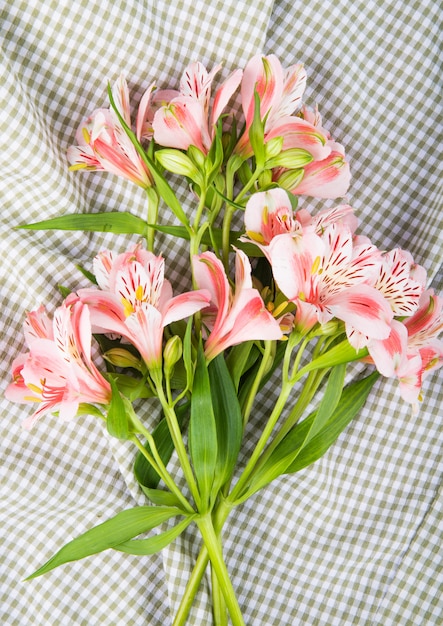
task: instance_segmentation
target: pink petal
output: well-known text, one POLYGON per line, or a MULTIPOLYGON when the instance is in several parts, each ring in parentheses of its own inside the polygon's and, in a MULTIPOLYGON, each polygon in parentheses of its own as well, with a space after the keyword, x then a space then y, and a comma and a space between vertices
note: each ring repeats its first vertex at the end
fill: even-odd
POLYGON ((192 315, 198 311, 204 308, 209 304, 211 297, 210 291, 203 289, 195 291, 184 293, 174 297, 170 300, 164 310, 163 325, 166 326, 172 322, 186 318, 192 315))
POLYGON ((407 338, 407 331, 404 324, 393 319, 391 326, 391 332, 388 338, 383 340, 370 340, 368 344, 369 353, 377 369, 383 376, 390 377, 394 376, 396 372, 402 365, 406 358, 407 338))
POLYGON ((230 75, 222 85, 216 92, 212 109, 210 124, 211 129, 216 123, 229 101, 241 82, 243 73, 239 68, 230 74, 230 75))
POLYGON ((218 311, 217 319, 221 319, 225 317, 228 310, 230 294, 230 289, 228 280, 225 273, 223 265, 213 252, 206 252, 194 257, 193 262, 193 269, 195 280, 199 288, 209 291, 212 303, 217 307, 218 311))
POLYGON ((333 151, 325 160, 310 163, 304 167, 304 175, 301 181, 291 192, 297 195, 307 195, 327 199, 341 197, 345 195, 349 187, 351 175, 348 163, 340 152, 333 151))
POLYGON ((149 124, 148 119, 150 108, 152 93, 155 88, 155 83, 152 83, 147 89, 141 99, 139 105, 136 121, 136 135, 138 140, 140 141, 142 137, 146 137, 152 134, 152 130, 148 129, 149 124))
MULTIPOLYGON (((129 97, 129 92, 126 80, 122 73, 112 88, 112 92, 115 103, 117 108, 119 112, 122 116, 128 126, 131 126, 130 110, 129 97)), ((111 110, 111 114, 115 119, 118 124, 118 119, 113 110, 111 110)))
POLYGON ((358 331, 371 338, 380 339, 386 339, 389 335, 391 331, 391 323, 393 316, 392 311, 388 303, 376 289, 366 285, 357 285, 345 289, 335 294, 329 295, 325 298, 324 305, 334 316, 350 325, 358 331))
POLYGON ((201 105, 190 97, 181 96, 176 98, 168 105, 163 107, 156 112, 153 122, 154 134, 155 141, 163 146, 186 150, 192 145, 197 146, 202 152, 206 153, 206 148, 203 143, 202 130, 204 126, 203 111, 201 105))
POLYGON ((127 336, 140 353, 148 367, 158 367, 161 363, 162 358, 163 322, 161 313, 152 305, 144 303, 144 305, 138 308, 136 312, 131 315, 127 318, 126 323, 128 329, 127 336))
POLYGON ((327 141, 327 137, 322 134, 319 129, 303 119, 295 117, 283 117, 274 123, 266 134, 265 139, 266 143, 276 137, 283 137, 283 144, 282 149, 286 150, 294 148, 300 148, 304 149, 310 153, 316 161, 321 161, 328 157, 331 152, 331 148, 327 141))
POLYGON ((278 106, 282 96, 284 75, 281 63, 275 55, 264 56, 260 55, 255 55, 248 63, 244 71, 241 86, 241 93, 242 105, 248 129, 252 123, 254 112, 254 92, 256 90, 260 98, 260 113, 262 120, 272 106, 278 106))

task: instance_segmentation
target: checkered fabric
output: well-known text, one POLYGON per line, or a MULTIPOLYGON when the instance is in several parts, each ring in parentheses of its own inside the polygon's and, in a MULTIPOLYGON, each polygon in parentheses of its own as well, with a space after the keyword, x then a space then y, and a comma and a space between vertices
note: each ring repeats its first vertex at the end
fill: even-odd
MULTIPOLYGON (((2 204, 0 285, 2 308, 1 361, 2 391, 9 381, 11 361, 23 348, 22 324, 25 312, 44 302, 51 309, 62 301, 56 286, 81 287, 87 283, 74 265, 90 266, 93 255, 102 248, 125 249, 131 237, 65 232, 24 232, 14 226, 67 213, 125 209, 144 217, 144 193, 128 182, 106 174, 69 172, 65 155, 81 119, 106 102, 106 84, 125 72, 134 103, 155 78, 159 87, 176 86, 183 69, 193 60, 201 60, 209 67, 222 61, 224 77, 259 51, 276 53, 286 66, 302 60, 308 72, 307 104, 317 103, 327 128, 346 148, 354 175, 348 199, 362 222, 362 231, 382 248, 405 247, 426 267, 433 285, 442 291, 443 219, 441 184, 441 6, 432 0, 413 1, 333 0, 224 0, 204 1, 103 0, 1 0, 1 125, 0 178, 2 204)), ((226 524, 223 549, 247 626, 435 625, 443 623, 442 591, 441 378, 437 374, 425 384, 425 402, 414 417, 390 383, 379 383, 362 411, 320 461, 293 476, 282 477, 239 508, 226 524)), ((145 502, 132 476, 133 447, 108 438, 93 417, 62 424, 46 416, 31 433, 20 429, 27 410, 1 399, 0 578, 0 623, 10 626, 133 626, 170 624, 200 545, 192 526, 162 554, 141 558, 110 551, 64 566, 30 582, 22 581, 70 539, 121 510, 145 502)), ((169 275, 177 290, 185 279, 180 243, 165 236, 161 242, 169 275)), ((202 626, 212 623, 206 588, 203 584, 188 623, 202 626)), ((254 415, 247 436, 251 443, 276 394, 270 385, 254 415)), ((156 409, 148 405, 140 413, 148 424, 156 421, 156 409)), ((305 199, 302 205, 316 209, 325 205, 305 199)))

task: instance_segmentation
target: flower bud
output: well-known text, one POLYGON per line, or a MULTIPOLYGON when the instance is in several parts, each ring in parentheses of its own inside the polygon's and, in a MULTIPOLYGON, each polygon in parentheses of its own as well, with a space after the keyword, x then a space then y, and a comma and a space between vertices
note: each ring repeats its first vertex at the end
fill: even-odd
POLYGON ((259 187, 260 189, 267 188, 272 182, 272 172, 269 170, 265 170, 265 171, 261 173, 258 179, 259 187))
POLYGON ((187 155, 176 149, 163 149, 156 152, 156 157, 159 162, 164 168, 173 173, 186 176, 198 184, 201 182, 201 175, 194 163, 187 155))
POLYGON ((266 165, 270 168, 281 167, 294 170, 305 166, 313 161, 313 156, 308 151, 301 148, 290 148, 292 149, 285 150, 281 152, 273 158, 268 161, 266 165))
POLYGON ((112 348, 103 354, 104 358, 113 365, 117 367, 130 367, 140 371, 141 367, 141 361, 129 351, 123 348, 112 348))
POLYGON ((177 335, 173 335, 167 342, 165 346, 163 354, 164 362, 164 367, 165 375, 168 376, 172 372, 174 365, 180 360, 183 351, 181 338, 177 335))
POLYGON ((267 161, 276 157, 279 155, 282 149, 283 141, 283 137, 275 137, 267 142, 265 146, 265 157, 266 161, 267 161))
POLYGON ((201 150, 199 150, 195 145, 190 145, 187 151, 187 154, 189 157, 201 172, 205 167, 206 157, 201 150))
POLYGON ((303 169, 295 169, 293 170, 288 170, 282 173, 278 178, 278 184, 283 188, 288 191, 293 192, 303 179, 304 173, 303 169))

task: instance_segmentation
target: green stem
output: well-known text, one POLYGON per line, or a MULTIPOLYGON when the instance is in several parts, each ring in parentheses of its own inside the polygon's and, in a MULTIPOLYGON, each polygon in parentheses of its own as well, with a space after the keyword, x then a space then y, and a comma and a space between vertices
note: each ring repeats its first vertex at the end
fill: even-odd
POLYGON ((199 588, 205 571, 209 561, 209 556, 205 544, 201 549, 190 578, 188 581, 185 591, 178 610, 173 621, 172 626, 184 626, 186 622, 195 597, 199 588))
POLYGON ((225 214, 223 219, 222 232, 222 254, 224 267, 226 272, 228 272, 229 266, 230 239, 230 231, 232 219, 235 209, 232 205, 226 206, 225 214))
POLYGON ((297 423, 315 394, 327 370, 312 372, 305 383, 296 403, 289 414, 281 428, 260 458, 255 468, 257 470, 264 464, 278 445, 295 425, 297 423), (308 381, 311 377, 311 383, 308 381))
POLYGON ((243 421, 243 427, 245 427, 248 421, 256 395, 262 379, 268 370, 269 360, 270 359, 273 345, 272 341, 268 340, 264 342, 264 351, 258 372, 254 380, 254 382, 248 394, 244 410, 243 421))
MULTIPOLYGON (((184 626, 185 624, 205 571, 209 562, 209 556, 207 548, 205 544, 203 544, 186 587, 185 592, 174 620, 172 626, 184 626)), ((218 537, 227 518, 232 507, 228 506, 224 500, 221 500, 213 512, 213 517, 214 529, 218 537)))
POLYGON ((228 626, 227 608, 218 580, 216 573, 213 566, 211 564, 212 599, 212 605, 214 621, 215 626, 228 626))
POLYGON ((151 456, 135 434, 131 439, 131 440, 137 447, 161 478, 170 491, 175 494, 185 510, 190 513, 196 513, 192 507, 181 492, 172 478, 165 466, 159 454, 153 438, 148 431, 143 428, 142 433, 147 439, 150 448, 152 452, 152 456, 151 456))
POLYGON ((238 203, 251 188, 259 177, 261 173, 262 173, 264 168, 260 167, 256 168, 251 177, 243 188, 236 197, 234 201, 236 203, 238 203))
MULTIPOLYGON (((147 223, 150 224, 156 224, 158 219, 158 212, 159 200, 158 195, 154 188, 150 187, 146 189, 148 200, 147 223)), ((155 228, 148 227, 146 237, 147 245, 147 249, 152 252, 154 252, 154 244, 156 231, 155 228)))
POLYGON ((154 380, 159 400, 162 406, 174 446, 178 456, 185 477, 197 507, 200 508, 201 504, 201 500, 199 492, 185 447, 176 415, 173 407, 168 402, 165 396, 161 381, 154 380))
POLYGON ((223 557, 218 538, 214 528, 210 513, 195 519, 207 549, 210 560, 218 579, 220 589, 223 594, 231 619, 233 626, 245 626, 241 611, 223 557))
POLYGON ((273 410, 259 440, 244 470, 235 486, 228 497, 228 501, 233 504, 241 494, 248 481, 250 476, 254 469, 262 452, 265 447, 280 416, 285 406, 286 402, 293 387, 292 382, 283 381, 281 391, 273 410))

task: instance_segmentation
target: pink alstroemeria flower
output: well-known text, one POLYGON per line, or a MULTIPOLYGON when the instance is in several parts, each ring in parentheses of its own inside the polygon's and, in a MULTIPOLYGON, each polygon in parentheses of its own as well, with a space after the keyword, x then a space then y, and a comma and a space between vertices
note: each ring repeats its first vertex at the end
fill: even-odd
MULTIPOLYGON (((279 287, 285 296, 296 304, 299 318, 312 324, 316 321, 323 325, 335 317, 345 322, 348 334, 354 329, 371 337, 383 339, 388 337, 391 330, 390 322, 393 318, 392 310, 382 294, 372 286, 380 263, 380 253, 370 242, 354 246, 352 232, 345 224, 333 223, 326 228, 321 236, 313 232, 307 232, 298 238, 290 234, 278 235, 272 239, 269 248, 269 256, 274 277, 279 287)), ((304 327, 305 332, 310 327, 304 327)))
MULTIPOLYGON (((107 171, 130 180, 139 186, 146 189, 152 185, 152 176, 126 133, 113 109, 98 109, 86 120, 81 124, 76 134, 77 146, 71 146, 68 150, 67 154, 72 170, 81 169, 107 171)), ((131 127, 128 87, 125 78, 121 75, 112 90, 113 95, 117 108, 128 126, 131 127)), ((153 86, 151 84, 144 97, 144 106, 148 102, 153 86)), ((140 141, 141 121, 137 119, 137 134, 140 141)))
POLYGON ((247 130, 251 126, 254 116, 255 103, 254 96, 256 91, 260 99, 260 118, 263 120, 267 114, 266 128, 268 132, 280 119, 290 115, 300 107, 306 84, 306 72, 302 64, 296 64, 284 70, 278 58, 274 55, 263 56, 259 54, 251 58, 244 70, 241 86, 241 94, 242 106, 246 121, 247 130))
POLYGON ((292 233, 293 237, 298 237, 310 233, 314 233, 320 236, 328 225, 335 223, 345 224, 353 235, 359 222, 354 215, 352 207, 348 205, 340 205, 331 209, 325 209, 312 216, 305 208, 294 213, 288 192, 281 188, 275 188, 264 192, 257 192, 250 197, 246 205, 244 216, 246 235, 241 241, 251 241, 260 248, 268 258, 268 247, 274 237, 283 234, 292 233))
POLYGON ((91 358, 91 327, 88 308, 78 301, 71 306, 63 305, 55 311, 52 327, 47 323, 49 319, 42 307, 28 315, 25 324, 25 334, 30 352, 19 356, 12 365, 13 381, 6 390, 6 396, 10 401, 30 403, 39 406, 33 415, 24 421, 23 427, 29 429, 46 413, 58 410, 60 419, 67 420, 75 417, 81 403, 109 404, 111 397, 111 387, 99 372, 91 358))
POLYGON ((308 151, 314 159, 325 158, 330 152, 330 148, 326 146, 327 137, 311 123, 300 118, 291 116, 301 105, 302 98, 306 85, 306 73, 302 64, 296 64, 284 70, 278 58, 274 55, 265 56, 256 55, 248 63, 244 71, 241 86, 241 94, 242 106, 246 122, 245 130, 234 151, 244 158, 249 158, 253 153, 249 138, 249 130, 253 122, 255 106, 255 91, 258 95, 260 100, 260 119, 265 120, 265 143, 276 137, 283 137, 282 151, 294 148, 302 148, 308 151))
POLYGON ((283 337, 279 324, 268 311, 258 291, 252 287, 251 270, 248 258, 242 251, 236 250, 236 260, 235 293, 232 293, 222 262, 211 252, 206 252, 194 257, 193 266, 195 279, 199 287, 209 291, 211 295, 211 307, 203 312, 203 321, 208 325, 210 332, 205 344, 205 354, 207 359, 211 360, 227 348, 242 342, 252 340, 277 340, 283 337))
MULTIPOLYGON (((412 404, 415 414, 418 410, 418 404, 422 399, 421 391, 425 378, 433 371, 443 367, 443 341, 437 338, 443 329, 443 299, 436 295, 432 289, 427 289, 421 296, 418 308, 412 316, 403 320, 402 324, 405 329, 406 338, 403 358, 394 369, 393 375, 397 377, 401 396, 406 401, 412 404)), ((381 365, 374 358, 377 368, 381 365)))
MULTIPOLYGON (((199 61, 187 67, 181 80, 179 92, 164 92, 165 103, 155 112, 152 124, 155 141, 162 146, 185 150, 191 145, 197 147, 202 153, 207 154, 213 141, 216 124, 228 102, 240 83, 242 75, 242 70, 235 70, 215 93, 212 107, 210 112, 211 87, 215 74, 222 68, 219 64, 209 73, 199 61)), ((143 114, 149 117, 149 112, 146 108, 143 114)))
POLYGON ((210 300, 210 293, 205 290, 198 290, 181 294, 173 297, 171 284, 164 277, 164 259, 138 247, 114 258, 111 252, 106 251, 99 254, 94 261, 94 266, 98 283, 101 289, 80 289, 76 297, 89 306, 94 330, 100 333, 114 333, 122 336, 136 347, 150 370, 161 368, 163 331, 166 326, 173 322, 189 316, 207 306, 210 300))

